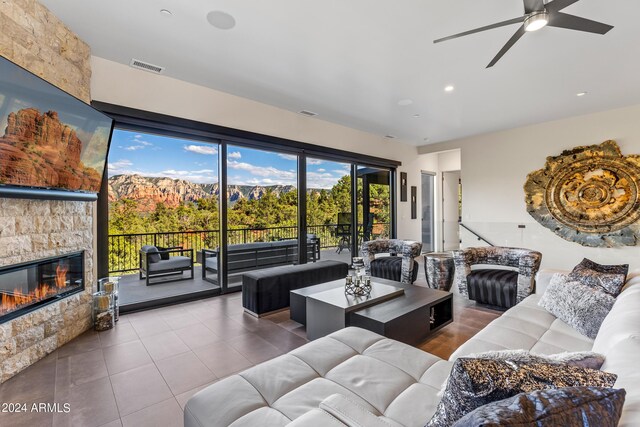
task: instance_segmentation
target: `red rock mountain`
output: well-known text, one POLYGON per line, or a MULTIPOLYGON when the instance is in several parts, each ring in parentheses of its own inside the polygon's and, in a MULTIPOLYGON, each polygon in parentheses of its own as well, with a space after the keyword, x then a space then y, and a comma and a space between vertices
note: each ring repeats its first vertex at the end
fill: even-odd
MULTIPOLYGON (((146 177, 138 175, 116 175, 108 179, 109 198, 110 202, 122 199, 134 200, 138 202, 138 209, 142 211, 152 211, 157 203, 163 203, 168 207, 176 207, 182 202, 193 202, 206 197, 217 196, 219 192, 219 187, 217 183, 209 184, 199 184, 184 180, 161 177, 146 177)), ((295 187, 278 185, 265 187, 259 186, 229 186, 227 192, 228 201, 232 204, 242 199, 260 199, 270 188, 277 196, 291 191, 295 191, 295 187)))
POLYGON ((54 110, 42 114, 36 108, 27 108, 8 115, 4 136, 0 138, 0 183, 7 184, 99 191, 100 175, 95 169, 85 167, 80 160, 82 144, 74 129, 60 121, 58 115, 54 110))

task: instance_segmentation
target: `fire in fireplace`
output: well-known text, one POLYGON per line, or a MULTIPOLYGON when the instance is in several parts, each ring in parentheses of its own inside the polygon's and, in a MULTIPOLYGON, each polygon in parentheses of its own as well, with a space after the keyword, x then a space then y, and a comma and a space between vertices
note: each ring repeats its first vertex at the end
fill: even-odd
POLYGON ((47 304, 84 290, 84 251, 0 268, 0 323, 7 321, 47 304))

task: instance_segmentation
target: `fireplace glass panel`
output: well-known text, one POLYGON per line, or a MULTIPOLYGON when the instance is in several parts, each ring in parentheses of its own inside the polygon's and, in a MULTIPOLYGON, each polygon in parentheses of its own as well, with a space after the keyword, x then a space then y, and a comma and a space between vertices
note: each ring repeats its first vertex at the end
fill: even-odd
POLYGON ((83 251, 72 254, 5 267, 0 269, 0 323, 11 319, 46 304, 84 289, 84 274, 83 251))

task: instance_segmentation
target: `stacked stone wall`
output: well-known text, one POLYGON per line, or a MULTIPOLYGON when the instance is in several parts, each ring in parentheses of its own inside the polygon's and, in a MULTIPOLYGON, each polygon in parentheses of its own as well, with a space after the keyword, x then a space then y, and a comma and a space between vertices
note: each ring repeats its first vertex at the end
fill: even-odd
MULTIPOLYGON (((58 348, 91 327, 91 294, 94 290, 95 278, 93 259, 93 203, 88 202, 16 199, 0 198, 0 267, 83 250, 85 251, 85 291, 0 325, 0 384, 58 348)), ((90 48, 49 11, 35 0, 0 0, 0 55, 14 62, 85 102, 90 102, 90 48)))

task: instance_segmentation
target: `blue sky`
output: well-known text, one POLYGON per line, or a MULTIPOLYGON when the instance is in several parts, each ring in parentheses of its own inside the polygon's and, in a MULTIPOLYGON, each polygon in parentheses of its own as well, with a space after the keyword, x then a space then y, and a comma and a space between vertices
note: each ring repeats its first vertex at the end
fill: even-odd
MULTIPOLYGON (((195 141, 120 130, 114 130, 109 156, 109 176, 124 174, 135 174, 151 177, 165 177, 183 179, 197 183, 214 183, 218 181, 218 149, 216 145, 195 141)), ((232 146, 228 146, 228 185, 296 185, 297 160, 295 156, 232 146)), ((349 164, 317 159, 307 159, 308 188, 330 188, 343 176, 349 173, 349 164)))

